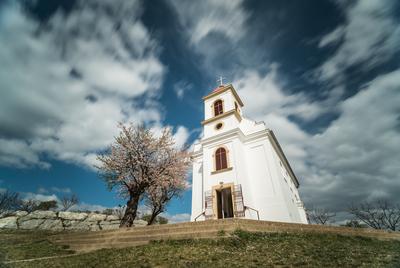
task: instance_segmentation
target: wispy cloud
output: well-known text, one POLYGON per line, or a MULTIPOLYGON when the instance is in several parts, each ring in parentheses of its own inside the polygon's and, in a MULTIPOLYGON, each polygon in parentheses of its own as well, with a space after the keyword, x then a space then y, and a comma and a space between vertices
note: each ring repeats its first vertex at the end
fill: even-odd
POLYGON ((346 69, 357 64, 359 69, 366 70, 376 65, 387 61, 398 49, 398 45, 400 42, 400 24, 393 11, 397 3, 393 0, 380 0, 362 1, 357 1, 352 5, 345 5, 344 10, 346 17, 346 22, 335 29, 322 38, 318 47, 325 47, 334 44, 339 46, 335 53, 322 65, 318 72, 321 80, 334 80, 342 82, 343 78, 342 76, 346 69))
POLYGON ((0 165, 16 167, 26 167, 37 166, 48 169, 51 165, 41 157, 45 154, 51 158, 90 167, 96 163, 96 152, 105 148, 117 133, 116 126, 118 122, 143 122, 161 124, 163 117, 159 107, 158 94, 164 76, 165 68, 158 58, 158 45, 140 20, 140 3, 136 1, 116 1, 112 3, 91 1, 79 1, 67 16, 61 12, 55 13, 44 26, 27 14, 17 3, 4 5, 0 13, 1 22, 0 31, 2 38, 2 47, 0 51, 0 61, 8 67, 0 69, 0 87, 8 90, 0 99, 0 165))
POLYGON ((60 193, 68 194, 72 192, 72 190, 68 187, 63 188, 55 187, 51 187, 51 191, 55 192, 60 193))
POLYGON ((191 89, 192 91, 193 86, 192 84, 184 81, 180 81, 174 85, 174 91, 177 96, 177 98, 181 100, 183 99, 185 94, 187 94, 191 89))

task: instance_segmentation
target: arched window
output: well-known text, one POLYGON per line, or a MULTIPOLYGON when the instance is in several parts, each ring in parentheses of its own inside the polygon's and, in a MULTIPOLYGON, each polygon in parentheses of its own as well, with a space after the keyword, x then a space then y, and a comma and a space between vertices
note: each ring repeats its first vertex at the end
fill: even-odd
POLYGON ((216 150, 215 156, 216 166, 216 170, 220 170, 228 168, 227 167, 227 156, 226 149, 221 147, 216 150))
POLYGON ((222 100, 218 100, 214 102, 214 116, 216 116, 223 113, 223 104, 222 100))

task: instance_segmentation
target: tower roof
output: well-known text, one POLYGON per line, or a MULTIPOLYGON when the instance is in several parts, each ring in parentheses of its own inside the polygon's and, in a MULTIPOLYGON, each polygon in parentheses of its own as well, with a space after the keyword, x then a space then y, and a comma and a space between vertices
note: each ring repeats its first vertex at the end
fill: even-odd
POLYGON ((211 93, 203 97, 203 100, 206 100, 224 92, 230 90, 241 107, 245 106, 244 105, 242 101, 236 91, 232 85, 233 84, 229 84, 227 85, 221 85, 214 89, 213 90, 211 93))

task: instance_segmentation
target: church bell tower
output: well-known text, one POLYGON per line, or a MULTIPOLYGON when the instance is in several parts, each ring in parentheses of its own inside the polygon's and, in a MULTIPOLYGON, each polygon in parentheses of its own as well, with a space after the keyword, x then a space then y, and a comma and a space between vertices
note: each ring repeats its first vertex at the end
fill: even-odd
POLYGON ((265 127, 264 123, 257 123, 243 117, 242 109, 244 105, 233 85, 220 85, 203 98, 204 104, 204 119, 201 123, 203 128, 203 138, 194 145, 193 160, 192 205, 191 221, 232 218, 242 218, 277 221, 307 223, 304 209, 297 190, 299 184, 273 132, 265 127))

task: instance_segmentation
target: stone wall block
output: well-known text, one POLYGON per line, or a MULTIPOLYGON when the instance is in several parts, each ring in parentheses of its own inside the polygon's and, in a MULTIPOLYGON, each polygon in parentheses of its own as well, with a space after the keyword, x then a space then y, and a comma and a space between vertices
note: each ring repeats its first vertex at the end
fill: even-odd
POLYGON ((61 220, 59 219, 46 219, 37 229, 44 230, 61 231, 65 229, 64 228, 61 220))
POLYGON ((120 220, 118 216, 114 215, 107 215, 107 216, 106 220, 109 221, 117 221, 118 220, 119 221, 120 220))
POLYGON ((86 220, 87 221, 93 222, 97 222, 102 221, 106 219, 107 215, 103 214, 102 214, 93 213, 89 214, 86 220))
POLYGON ((58 217, 65 220, 85 220, 88 216, 88 214, 87 213, 83 213, 69 212, 63 211, 58 213, 58 217))
MULTIPOLYGON (((46 220, 44 219, 29 219, 23 220, 19 219, 18 222, 19 229, 29 230, 38 229, 41 224, 46 220)), ((25 217, 22 218, 26 218, 26 215, 25 217)))
POLYGON ((11 216, 9 217, 1 218, 0 221, 0 229, 16 229, 18 228, 17 221, 18 217, 16 216, 11 216))
POLYGON ((90 230, 90 225, 87 224, 87 222, 79 220, 64 220, 63 223, 65 230, 90 230))
POLYGON ((29 219, 56 219, 57 217, 57 213, 53 211, 45 211, 37 210, 39 211, 34 211, 22 217, 29 219))

